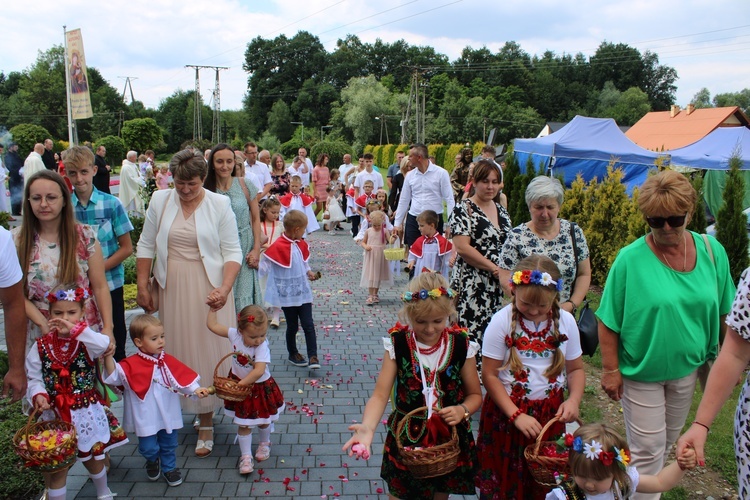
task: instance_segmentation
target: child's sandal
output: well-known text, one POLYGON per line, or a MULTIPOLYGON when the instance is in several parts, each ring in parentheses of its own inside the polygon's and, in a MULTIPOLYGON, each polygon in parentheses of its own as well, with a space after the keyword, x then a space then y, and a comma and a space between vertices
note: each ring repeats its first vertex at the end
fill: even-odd
POLYGON ((376 293, 376 295, 373 295, 373 303, 376 304, 380 303, 379 297, 376 293))
POLYGON ((365 302, 367 304, 365 305, 372 306, 373 304, 373 296, 369 294, 365 302))

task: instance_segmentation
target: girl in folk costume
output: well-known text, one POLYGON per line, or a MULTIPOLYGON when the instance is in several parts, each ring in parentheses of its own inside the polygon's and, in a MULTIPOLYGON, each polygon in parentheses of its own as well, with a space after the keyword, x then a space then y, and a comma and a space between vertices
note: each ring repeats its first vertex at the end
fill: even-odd
POLYGON ((254 457, 259 462, 267 460, 270 456, 270 435, 273 430, 273 422, 277 421, 285 406, 282 392, 272 377, 268 367, 271 362, 271 356, 268 342, 266 338, 267 318, 263 309, 256 305, 250 305, 243 308, 238 315, 236 328, 230 328, 218 322, 216 313, 213 309, 208 313, 207 326, 214 334, 229 339, 236 354, 233 358, 229 377, 238 381, 238 386, 252 386, 252 391, 242 402, 225 401, 225 414, 233 418, 234 423, 238 425, 238 440, 241 452, 239 463, 239 474, 249 474, 253 471, 252 450, 252 429, 258 426, 260 440, 254 457))
MULTIPOLYGON (((388 420, 381 476, 388 483, 390 499, 447 499, 450 493, 471 495, 475 494, 476 452, 469 421, 470 416, 479 409, 481 402, 481 391, 474 358, 479 346, 469 340, 466 331, 456 326, 448 327, 449 318, 456 314, 452 301, 454 294, 448 287, 447 281, 439 273, 424 273, 410 282, 402 298, 405 303, 400 315, 409 325, 397 324, 383 340, 386 351, 373 394, 366 406, 362 422, 348 427, 354 434, 342 448, 365 458, 369 457, 374 434, 393 391, 393 410, 388 420), (449 432, 445 426, 456 427, 460 448, 457 468, 451 473, 428 479, 416 479, 404 464, 398 450, 395 433, 399 422, 411 411, 424 406, 428 407, 430 424, 449 432)), ((405 446, 426 445, 423 438, 427 425, 421 434, 410 426, 402 441, 405 446)))
POLYGON ((302 181, 300 177, 295 175, 291 178, 290 185, 290 192, 279 198, 281 206, 281 217, 283 218, 285 214, 291 210, 298 210, 302 212, 307 216, 308 224, 306 230, 306 235, 311 233, 320 229, 312 206, 315 201, 313 197, 302 192, 302 181))
MULTIPOLYGON (((114 447, 127 443, 128 439, 116 419, 95 388, 96 377, 95 368, 97 358, 114 349, 110 347, 110 338, 89 328, 84 321, 84 302, 90 298, 89 290, 67 286, 57 288, 48 294, 49 308, 49 333, 37 339, 26 357, 26 371, 28 380, 27 399, 36 411, 41 411, 43 421, 58 418, 75 426, 78 439, 78 457, 84 464, 95 487, 99 499, 111 499, 113 495, 107 486, 107 472, 105 466, 105 453, 114 447)), ((66 481, 68 469, 43 474, 49 499, 66 499, 66 481)))
POLYGON ((546 496, 546 500, 620 500, 632 498, 633 493, 659 493, 667 491, 675 487, 684 475, 685 470, 694 468, 697 462, 695 450, 688 448, 678 457, 676 461, 665 467, 656 475, 640 475, 636 469, 630 465, 630 453, 626 440, 608 425, 594 423, 584 425, 578 428, 573 435, 567 433, 561 441, 569 450, 569 466, 572 477, 564 480, 546 496))
POLYGON ((152 315, 144 314, 134 317, 130 324, 130 337, 138 349, 137 353, 128 357, 116 364, 112 355, 105 358, 107 377, 104 383, 120 387, 124 396, 123 428, 128 432, 134 432, 138 437, 138 450, 146 460, 146 472, 150 481, 157 481, 162 474, 170 486, 178 486, 183 480, 180 470, 176 468, 176 449, 178 445, 178 431, 183 425, 179 396, 195 396, 203 398, 209 395, 209 389, 199 387, 199 375, 180 361, 164 352, 164 328, 160 320, 152 315))
MULTIPOLYGON (((261 256, 268 247, 274 243, 283 232, 283 224, 279 221, 281 206, 279 200, 272 194, 262 203, 260 208, 261 234, 262 245, 261 246, 261 256)), ((270 325, 274 328, 278 328, 280 321, 281 308, 265 303, 265 307, 270 311, 271 315, 270 325)), ((261 291, 265 291, 267 284, 267 275, 261 274, 259 278, 261 291)))
POLYGON ((482 377, 487 392, 483 403, 477 442, 480 468, 476 483, 482 499, 516 498, 521 499, 543 499, 549 489, 535 483, 523 455, 524 448, 535 441, 543 426, 555 416, 560 420, 548 430, 550 439, 555 439, 564 431, 564 424, 577 419, 585 383, 579 335, 575 319, 571 314, 560 308, 558 292, 562 289, 561 275, 553 261, 545 256, 533 254, 519 262, 512 275, 513 301, 493 316, 484 334, 482 377), (566 382, 569 390, 568 400, 563 400, 566 382))
POLYGON ((414 276, 418 276, 425 269, 441 273, 445 278, 449 280, 449 263, 453 246, 447 239, 437 232, 439 217, 437 213, 431 210, 426 210, 421 213, 416 218, 421 235, 409 248, 408 268, 414 269, 414 276))
POLYGON ((379 289, 383 283, 392 284, 393 280, 389 264, 385 258, 384 251, 391 238, 391 233, 385 227, 386 215, 381 211, 375 211, 370 214, 371 227, 367 229, 360 244, 363 248, 363 265, 360 286, 368 289, 367 305, 372 305, 380 302, 378 294, 379 289))

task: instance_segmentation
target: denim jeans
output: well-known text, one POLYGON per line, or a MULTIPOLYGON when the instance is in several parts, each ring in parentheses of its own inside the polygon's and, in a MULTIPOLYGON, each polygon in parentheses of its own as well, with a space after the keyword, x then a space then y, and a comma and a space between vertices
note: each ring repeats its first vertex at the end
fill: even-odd
POLYGON ((176 429, 169 433, 165 430, 161 430, 155 435, 139 437, 138 450, 149 461, 155 461, 160 458, 161 468, 162 472, 168 472, 176 468, 176 449, 178 445, 178 434, 176 429))

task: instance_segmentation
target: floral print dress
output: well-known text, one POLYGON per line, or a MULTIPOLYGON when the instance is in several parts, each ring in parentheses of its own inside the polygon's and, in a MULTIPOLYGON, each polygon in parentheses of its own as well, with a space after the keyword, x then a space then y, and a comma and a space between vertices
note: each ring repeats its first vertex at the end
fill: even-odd
MULTIPOLYGON (((502 289, 500 283, 489 272, 474 268, 459 256, 456 261, 450 286, 458 293, 457 305, 458 323, 468 328, 470 338, 482 345, 482 337, 490 318, 502 307, 502 289)), ((494 225, 484 212, 469 199, 455 206, 450 224, 453 236, 468 236, 472 247, 499 266, 501 249, 512 226, 510 218, 505 208, 496 203, 498 226, 494 225)))
MULTIPOLYGON (((27 277, 28 289, 26 297, 34 304, 45 317, 49 317, 49 305, 45 296, 56 286, 63 284, 58 282, 56 277, 58 269, 60 256, 59 244, 45 241, 35 234, 35 241, 32 249, 27 277)), ((77 224, 76 228, 78 236, 77 257, 79 271, 75 284, 79 288, 91 288, 88 276, 88 261, 95 249, 96 237, 96 232, 90 225, 77 224)), ((103 326, 94 295, 85 303, 85 314, 84 318, 87 324, 96 331, 100 331, 103 326)), ((27 353, 41 335, 41 331, 39 327, 29 320, 26 347, 27 353)), ((16 246, 20 243, 20 227, 16 227, 12 232, 16 246)))

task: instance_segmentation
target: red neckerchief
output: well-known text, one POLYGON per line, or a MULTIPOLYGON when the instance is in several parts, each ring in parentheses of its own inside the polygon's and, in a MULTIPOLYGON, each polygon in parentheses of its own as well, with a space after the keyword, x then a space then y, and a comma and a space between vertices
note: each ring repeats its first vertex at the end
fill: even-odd
POLYGON ((355 194, 355 191, 353 187, 352 187, 346 192, 346 196, 353 198, 355 194))
POLYGON ((158 358, 139 351, 137 353, 126 358, 119 362, 128 381, 130 387, 140 400, 144 400, 152 385, 155 370, 160 370, 165 383, 170 386, 174 385, 178 388, 188 387, 198 381, 199 377, 197 373, 176 358, 162 351, 158 358))
POLYGON ((282 234, 266 251, 264 255, 274 263, 285 268, 291 268, 291 254, 292 244, 297 245, 301 252, 304 262, 308 261, 310 254, 308 245, 305 240, 292 240, 282 233, 282 234))
POLYGON ((295 196, 301 199, 303 207, 308 207, 314 202, 314 198, 304 193, 300 193, 296 195, 290 192, 279 198, 280 204, 286 208, 289 208, 291 203, 295 196))
POLYGON ((452 243, 450 242, 444 237, 437 232, 433 237, 428 239, 421 235, 409 248, 409 252, 419 258, 423 258, 423 249, 424 245, 436 241, 439 247, 438 250, 438 255, 441 256, 451 252, 452 248, 452 243))
POLYGON ((365 208, 368 200, 371 199, 376 199, 376 195, 373 193, 369 194, 371 195, 364 194, 355 199, 355 204, 361 208, 365 208))

